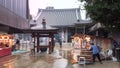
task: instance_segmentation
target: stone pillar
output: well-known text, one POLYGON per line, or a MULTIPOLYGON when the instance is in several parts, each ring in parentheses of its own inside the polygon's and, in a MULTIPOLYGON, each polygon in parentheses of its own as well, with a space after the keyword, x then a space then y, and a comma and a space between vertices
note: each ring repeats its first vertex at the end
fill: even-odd
POLYGON ((98 29, 96 32, 96 36, 98 36, 98 29))
POLYGON ((68 29, 66 27, 65 32, 65 43, 69 42, 68 41, 68 29))
POLYGON ((86 28, 85 24, 83 27, 83 34, 87 33, 86 32, 85 28, 86 28))

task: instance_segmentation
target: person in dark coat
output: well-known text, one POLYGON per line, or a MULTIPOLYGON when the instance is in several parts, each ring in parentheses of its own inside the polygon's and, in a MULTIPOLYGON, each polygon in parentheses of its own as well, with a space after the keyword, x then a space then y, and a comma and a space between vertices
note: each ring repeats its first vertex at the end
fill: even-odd
POLYGON ((119 45, 114 39, 112 45, 113 57, 116 57, 115 53, 116 55, 116 53, 115 49, 116 50, 117 47, 118 49, 119 45))

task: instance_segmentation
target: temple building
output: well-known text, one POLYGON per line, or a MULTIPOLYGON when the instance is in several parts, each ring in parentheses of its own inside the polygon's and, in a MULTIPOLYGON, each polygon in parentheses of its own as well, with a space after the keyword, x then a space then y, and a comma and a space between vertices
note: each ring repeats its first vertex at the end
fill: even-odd
POLYGON ((33 22, 31 22, 31 26, 38 25, 40 24, 43 18, 45 18, 48 25, 53 26, 51 27, 55 27, 59 29, 59 32, 57 36, 56 34, 56 38, 61 40, 63 42, 70 42, 71 40, 71 36, 72 36, 76 33, 81 33, 85 34, 87 31, 86 27, 87 28, 91 25, 93 25, 90 20, 83 20, 81 19, 81 15, 80 8, 63 9, 54 9, 54 7, 48 7, 45 9, 40 9, 39 8, 38 13, 33 22))

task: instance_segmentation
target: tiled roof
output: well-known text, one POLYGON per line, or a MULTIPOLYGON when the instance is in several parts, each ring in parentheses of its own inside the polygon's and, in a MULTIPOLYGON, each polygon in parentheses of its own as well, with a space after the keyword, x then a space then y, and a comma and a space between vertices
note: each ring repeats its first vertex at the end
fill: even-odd
POLYGON ((30 28, 33 30, 44 30, 42 29, 46 30, 56 30, 58 28, 54 28, 46 25, 46 28, 44 29, 42 25, 37 25, 30 28))
POLYGON ((79 24, 77 23, 87 23, 85 22, 82 20, 81 21, 80 9, 78 8, 74 8, 72 9, 39 9, 39 12, 37 18, 36 16, 36 20, 37 24, 41 24, 43 18, 47 19, 46 20, 47 25, 56 26, 63 26, 74 25, 75 23, 79 24))

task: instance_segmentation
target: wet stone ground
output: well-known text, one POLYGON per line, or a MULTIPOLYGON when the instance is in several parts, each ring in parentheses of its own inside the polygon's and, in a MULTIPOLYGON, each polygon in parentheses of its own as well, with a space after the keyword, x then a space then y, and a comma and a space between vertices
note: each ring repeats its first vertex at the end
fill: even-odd
POLYGON ((0 59, 0 68, 66 68, 68 61, 69 60, 65 59, 56 52, 58 51, 55 52, 51 54, 45 53, 47 52, 40 53, 34 54, 36 55, 31 55, 29 52, 27 53, 20 54, 9 56, 4 57, 0 59))
MULTIPOLYGON (((34 54, 36 55, 31 55, 30 52, 26 52, 26 53, 19 54, 8 56, 1 58, 0 59, 0 68, 82 68, 84 67, 80 65, 76 63, 77 64, 72 64, 70 61, 70 49, 69 47, 65 47, 62 49, 56 48, 54 52, 51 54, 46 53, 48 52, 38 53, 34 54)), ((120 68, 119 65, 119 63, 118 62, 114 62, 111 60, 107 61, 103 61, 103 64, 97 63, 98 62, 94 63, 96 64, 86 65, 86 68, 120 68)))

